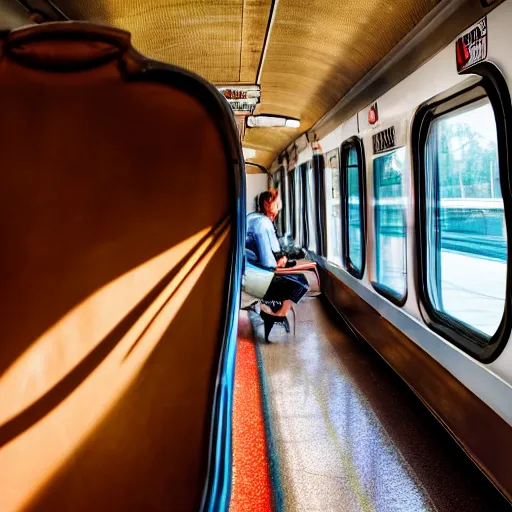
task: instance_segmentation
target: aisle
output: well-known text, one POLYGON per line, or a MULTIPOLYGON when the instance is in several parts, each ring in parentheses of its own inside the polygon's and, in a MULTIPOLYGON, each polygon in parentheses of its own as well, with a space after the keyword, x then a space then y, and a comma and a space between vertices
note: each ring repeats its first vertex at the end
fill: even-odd
MULTIPOLYGON (((269 392, 270 414, 280 466, 281 484, 284 490, 284 505, 286 510, 303 511, 326 511, 369 512, 374 510, 400 512, 428 511, 434 508, 417 477, 391 441, 365 397, 338 356, 333 346, 328 342, 319 301, 311 298, 299 308, 299 321, 295 340, 285 340, 277 331, 276 343, 260 346, 269 392)), ((353 344, 353 338, 343 335, 345 344, 353 344)))
POLYGON ((236 394, 253 397, 244 406, 235 409, 234 503, 240 504, 242 488, 249 500, 265 495, 264 505, 232 508, 232 512, 269 510, 271 497, 276 511, 371 512, 462 511, 466 512, 510 510, 509 506, 404 383, 364 341, 355 339, 338 317, 318 299, 307 299, 299 305, 296 335, 287 335, 280 326, 275 326, 270 337, 272 344, 263 343, 263 324, 258 315, 251 313, 252 337, 244 315, 242 319, 237 369, 241 366, 240 358, 250 362, 252 378, 248 379, 246 370, 237 372, 236 394), (257 359, 260 366, 260 385, 256 386, 254 377, 257 359), (243 435, 237 425, 245 414, 243 435), (240 482, 241 470, 249 481, 240 482), (252 463, 257 458, 260 462, 256 470, 252 463), (263 420, 268 428, 264 438, 263 420), (267 448, 262 450, 262 438, 267 448))

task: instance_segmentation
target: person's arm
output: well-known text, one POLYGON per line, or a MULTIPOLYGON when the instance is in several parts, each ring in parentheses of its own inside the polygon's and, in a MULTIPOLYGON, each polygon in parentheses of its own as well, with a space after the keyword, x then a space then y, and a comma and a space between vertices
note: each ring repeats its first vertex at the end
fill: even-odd
POLYGON ((268 227, 264 221, 255 228, 253 235, 258 248, 259 264, 265 268, 274 269, 277 267, 277 262, 273 250, 275 246, 274 242, 269 234, 268 227))
POLYGON ((276 262, 276 267, 281 268, 285 266, 288 260, 286 256, 283 254, 282 249, 280 245, 274 225, 271 220, 267 218, 265 221, 265 227, 266 227, 270 245, 276 262))
POLYGON ((267 232, 267 234, 273 253, 277 253, 281 252, 281 247, 279 243, 273 222, 267 217, 266 217, 264 221, 264 225, 267 232))

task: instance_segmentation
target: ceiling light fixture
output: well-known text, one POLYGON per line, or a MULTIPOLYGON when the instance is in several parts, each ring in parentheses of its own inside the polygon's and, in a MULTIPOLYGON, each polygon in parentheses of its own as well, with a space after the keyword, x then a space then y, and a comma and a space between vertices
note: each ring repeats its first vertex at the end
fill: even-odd
POLYGON ((286 119, 286 124, 285 122, 286 127, 291 128, 299 128, 300 126, 300 120, 296 119, 286 119))
POLYGON ((267 115, 258 115, 256 116, 247 116, 247 126, 250 128, 254 128, 263 127, 267 128, 272 127, 300 128, 300 120, 296 119, 279 116, 267 115))

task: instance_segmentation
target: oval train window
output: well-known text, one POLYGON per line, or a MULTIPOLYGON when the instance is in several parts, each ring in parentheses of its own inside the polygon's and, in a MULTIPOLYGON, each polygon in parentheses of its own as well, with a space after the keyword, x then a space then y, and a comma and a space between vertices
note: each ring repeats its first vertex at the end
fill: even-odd
POLYGON ((473 78, 434 98, 421 107, 414 121, 412 135, 414 145, 416 224, 418 255, 419 293, 422 315, 431 329, 481 361, 489 362, 499 355, 509 337, 512 324, 512 313, 510 297, 511 282, 509 268, 511 249, 508 242, 511 232, 512 197, 509 185, 510 163, 508 140, 508 123, 512 115, 508 88, 501 73, 492 64, 483 64, 471 70, 481 76, 477 82, 473 78))
POLYGON ((439 313, 464 324, 490 338, 497 330, 503 316, 507 278, 507 242, 504 206, 499 175, 496 123, 492 107, 488 99, 484 98, 436 118, 431 123, 426 143, 425 162, 426 184, 426 233, 428 238, 426 263, 428 279, 428 293, 432 306, 439 313))

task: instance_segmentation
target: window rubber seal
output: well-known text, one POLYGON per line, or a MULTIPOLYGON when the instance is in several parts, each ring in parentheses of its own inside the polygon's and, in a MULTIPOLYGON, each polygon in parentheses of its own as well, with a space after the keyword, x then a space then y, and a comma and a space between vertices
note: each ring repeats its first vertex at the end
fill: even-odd
POLYGON ((366 166, 363 142, 359 137, 355 136, 344 141, 341 146, 340 151, 340 173, 342 173, 340 180, 342 204, 342 261, 347 271, 354 277, 361 280, 365 271, 366 251, 366 166), (359 207, 361 219, 361 250, 362 254, 361 261, 361 269, 356 268, 350 258, 348 215, 348 194, 347 167, 345 163, 349 153, 352 148, 356 150, 358 161, 359 189, 359 196, 360 202, 359 207))
MULTIPOLYGON (((413 154, 413 173, 415 204, 415 239, 417 251, 417 286, 420 309, 423 319, 430 329, 480 362, 491 363, 501 354, 510 336, 512 325, 512 305, 511 301, 512 285, 511 267, 512 255, 512 217, 511 148, 509 142, 511 134, 512 108, 510 93, 505 79, 497 67, 489 62, 483 62, 468 69, 464 74, 474 74, 480 77, 479 81, 438 101, 432 99, 420 106, 413 120, 411 133, 413 154), (478 86, 484 90, 493 109, 497 130, 499 174, 501 190, 503 200, 507 239, 507 272, 504 311, 501 321, 495 333, 489 338, 465 323, 435 309, 428 294, 427 255, 426 209, 424 193, 426 189, 425 160, 425 151, 429 127, 434 118, 433 111, 436 107, 465 94, 478 86)), ((451 112, 469 103, 461 101, 451 112)))

